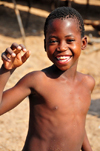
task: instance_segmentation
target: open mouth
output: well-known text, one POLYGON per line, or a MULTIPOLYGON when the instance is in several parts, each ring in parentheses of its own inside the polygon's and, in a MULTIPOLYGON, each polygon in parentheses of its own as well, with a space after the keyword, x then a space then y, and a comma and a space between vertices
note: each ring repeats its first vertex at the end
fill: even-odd
POLYGON ((56 58, 58 59, 57 60, 61 62, 65 62, 70 60, 71 56, 60 56, 56 58))

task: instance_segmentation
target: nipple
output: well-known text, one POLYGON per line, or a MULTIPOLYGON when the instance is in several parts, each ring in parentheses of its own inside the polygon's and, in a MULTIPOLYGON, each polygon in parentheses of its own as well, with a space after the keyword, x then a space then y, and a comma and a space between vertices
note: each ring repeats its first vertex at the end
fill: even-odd
POLYGON ((55 110, 59 109, 58 108, 58 106, 56 106, 52 109, 55 110))

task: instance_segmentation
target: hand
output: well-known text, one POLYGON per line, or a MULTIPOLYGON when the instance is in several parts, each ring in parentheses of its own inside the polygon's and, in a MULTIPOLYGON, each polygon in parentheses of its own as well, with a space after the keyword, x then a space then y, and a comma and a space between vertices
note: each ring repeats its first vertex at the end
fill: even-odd
POLYGON ((30 52, 26 50, 26 49, 22 44, 18 45, 17 43, 13 43, 10 48, 9 46, 5 51, 6 52, 3 52, 1 56, 4 64, 4 67, 8 70, 10 70, 16 68, 20 66, 29 58, 30 54, 30 52), (23 55, 21 54, 23 50, 24 54, 23 55))

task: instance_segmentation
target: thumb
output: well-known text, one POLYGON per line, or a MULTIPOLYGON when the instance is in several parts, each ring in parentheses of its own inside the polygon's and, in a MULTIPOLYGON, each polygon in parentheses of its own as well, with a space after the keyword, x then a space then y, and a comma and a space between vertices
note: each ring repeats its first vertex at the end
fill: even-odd
POLYGON ((22 61, 23 63, 28 59, 30 55, 30 51, 27 51, 22 57, 22 61))

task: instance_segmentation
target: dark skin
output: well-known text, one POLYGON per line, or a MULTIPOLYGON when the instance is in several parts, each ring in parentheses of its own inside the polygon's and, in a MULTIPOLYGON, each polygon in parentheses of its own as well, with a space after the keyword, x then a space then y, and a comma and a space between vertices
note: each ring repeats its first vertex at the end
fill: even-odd
POLYGON ((89 143, 85 129, 85 125, 86 115, 88 111, 91 101, 91 93, 93 89, 95 84, 94 80, 91 76, 87 75, 77 72, 77 65, 81 50, 84 50, 87 44, 87 38, 85 37, 81 38, 81 34, 79 30, 77 20, 75 19, 67 18, 62 20, 60 19, 56 19, 48 25, 48 29, 45 40, 45 49, 49 58, 53 63, 53 65, 41 71, 32 72, 23 77, 14 87, 7 91, 3 92, 3 90, 10 76, 15 69, 26 61, 30 54, 29 51, 25 50, 24 46, 20 45, 20 46, 14 43, 11 47, 6 49, 2 56, 3 64, 0 71, 0 97, 1 101, 0 108, 0 115, 12 109, 22 101, 27 96, 29 96, 30 109, 29 128, 28 133, 25 144, 23 150, 24 151, 40 151, 92 151, 91 147, 89 143), (25 51, 25 55, 21 57, 20 51, 25 51))

